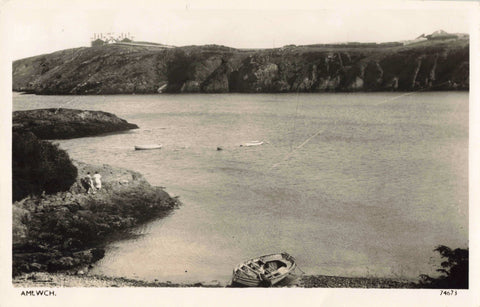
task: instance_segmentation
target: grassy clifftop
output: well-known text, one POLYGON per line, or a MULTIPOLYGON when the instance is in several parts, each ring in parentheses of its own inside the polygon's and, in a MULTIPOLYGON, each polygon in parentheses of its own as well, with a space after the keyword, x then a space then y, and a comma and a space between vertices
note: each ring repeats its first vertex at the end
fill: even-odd
POLYGON ((165 92, 180 93, 205 92, 314 92, 337 91, 392 91, 435 90, 469 90, 469 41, 464 39, 444 40, 430 40, 404 46, 400 44, 357 44, 288 46, 270 49, 235 49, 216 45, 179 47, 167 49, 152 46, 108 45, 86 48, 71 49, 15 61, 13 65, 13 90, 42 94, 104 94, 157 93, 160 89, 165 92))

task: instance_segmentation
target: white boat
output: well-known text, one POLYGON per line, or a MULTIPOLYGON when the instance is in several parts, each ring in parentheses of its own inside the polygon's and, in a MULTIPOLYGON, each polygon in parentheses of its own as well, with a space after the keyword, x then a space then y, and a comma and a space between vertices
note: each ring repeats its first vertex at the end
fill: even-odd
POLYGON ((233 284, 238 284, 251 287, 275 285, 286 277, 296 269, 296 263, 294 257, 284 252, 285 253, 274 254, 262 256, 257 258, 251 259, 239 264, 234 268, 232 280, 233 284))
POLYGON ((162 145, 160 144, 146 144, 144 145, 136 145, 134 146, 135 150, 147 150, 158 149, 162 148, 162 145))
POLYGON ((262 141, 250 141, 252 142, 248 142, 241 145, 242 146, 248 147, 253 146, 258 146, 264 144, 264 142, 262 141))

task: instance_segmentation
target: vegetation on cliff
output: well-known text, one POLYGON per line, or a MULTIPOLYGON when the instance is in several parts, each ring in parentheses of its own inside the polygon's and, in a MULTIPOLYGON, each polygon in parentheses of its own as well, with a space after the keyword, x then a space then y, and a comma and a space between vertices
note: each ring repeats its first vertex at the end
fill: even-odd
POLYGON ((443 245, 436 247, 434 251, 438 252, 444 260, 441 264, 441 268, 436 270, 442 274, 436 278, 425 274, 420 275, 420 286, 424 288, 455 289, 468 289, 469 285, 469 253, 468 249, 463 249, 459 248, 453 249, 443 245))
POLYGON ((49 142, 40 140, 32 133, 20 133, 14 132, 12 135, 12 177, 13 201, 17 201, 30 195, 40 195, 44 192, 50 194, 68 190, 75 181, 77 176, 77 169, 72 163, 67 153, 49 142))
POLYGON ((165 92, 178 93, 207 92, 312 92, 339 91, 404 91, 427 90, 467 90, 469 86, 469 41, 465 39, 425 40, 409 45, 395 44, 356 44, 289 46, 271 49, 236 49, 220 46, 189 46, 167 49, 152 46, 112 45, 72 49, 15 61, 13 65, 13 90, 41 94, 99 94, 156 93, 166 85, 165 92))

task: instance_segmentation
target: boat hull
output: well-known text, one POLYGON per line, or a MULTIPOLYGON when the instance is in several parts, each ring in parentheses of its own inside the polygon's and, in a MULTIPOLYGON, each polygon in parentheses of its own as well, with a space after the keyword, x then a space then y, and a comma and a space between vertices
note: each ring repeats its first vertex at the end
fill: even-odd
POLYGON ((250 141, 252 142, 248 142, 241 145, 242 146, 246 147, 259 146, 265 143, 262 141, 250 141))
POLYGON ((277 284, 284 279, 295 270, 296 266, 295 259, 287 253, 281 253, 279 254, 271 254, 248 260, 236 266, 233 271, 232 284, 235 284, 250 287, 269 286, 277 284), (273 265, 276 268, 272 268, 273 265))
POLYGON ((134 146, 135 150, 146 150, 161 149, 162 147, 162 145, 158 144, 152 144, 150 145, 136 145, 134 146))

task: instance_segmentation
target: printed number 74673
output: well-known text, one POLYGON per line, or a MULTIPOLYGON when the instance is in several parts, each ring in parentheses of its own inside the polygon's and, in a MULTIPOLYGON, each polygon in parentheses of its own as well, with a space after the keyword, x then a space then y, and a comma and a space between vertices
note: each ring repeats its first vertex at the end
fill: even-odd
POLYGON ((457 294, 457 290, 441 290, 440 295, 452 296, 456 296, 457 294))

